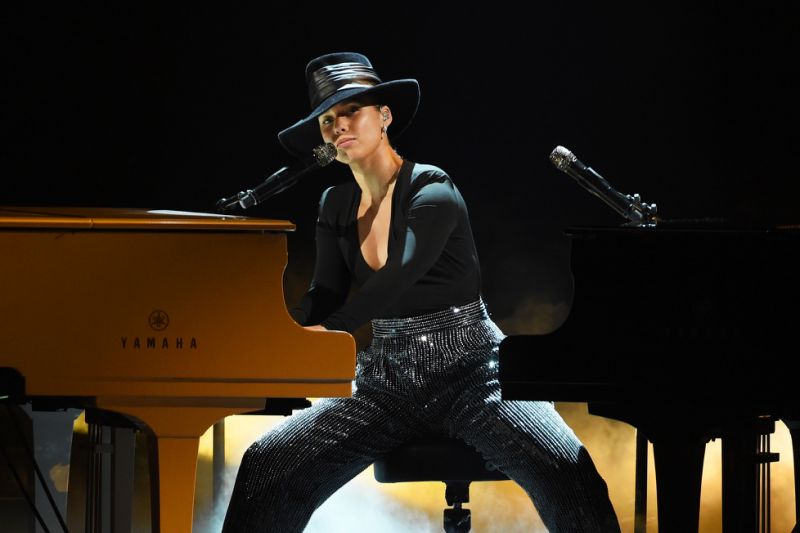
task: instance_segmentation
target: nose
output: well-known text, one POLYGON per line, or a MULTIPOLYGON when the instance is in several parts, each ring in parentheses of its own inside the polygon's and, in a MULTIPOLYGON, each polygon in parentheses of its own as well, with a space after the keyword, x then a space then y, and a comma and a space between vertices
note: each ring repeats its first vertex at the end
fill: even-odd
POLYGON ((347 130, 348 122, 345 117, 336 117, 334 127, 334 132, 338 135, 342 134, 343 132, 347 130))

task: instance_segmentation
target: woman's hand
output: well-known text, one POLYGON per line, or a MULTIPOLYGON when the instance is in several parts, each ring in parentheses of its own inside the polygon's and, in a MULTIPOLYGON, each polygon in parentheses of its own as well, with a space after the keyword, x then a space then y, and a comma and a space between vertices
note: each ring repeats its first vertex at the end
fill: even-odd
POLYGON ((312 331, 329 331, 324 326, 320 325, 314 325, 312 326, 304 326, 304 329, 312 331))

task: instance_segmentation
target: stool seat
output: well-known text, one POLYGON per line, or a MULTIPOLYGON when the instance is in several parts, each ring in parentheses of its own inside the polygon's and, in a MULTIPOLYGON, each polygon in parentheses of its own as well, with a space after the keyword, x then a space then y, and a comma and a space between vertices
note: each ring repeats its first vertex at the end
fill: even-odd
POLYGON ((492 468, 475 448, 458 439, 432 436, 408 442, 376 460, 374 464, 375 479, 382 483, 396 483, 410 481, 498 481, 509 479, 501 471, 492 468))
POLYGON ((435 436, 431 436, 408 442, 402 445, 374 462, 374 475, 376 480, 383 483, 426 481, 485 481, 508 480, 507 476, 488 465, 479 452, 459 439, 435 436))
POLYGON ((471 515, 470 510, 461 506, 469 501, 469 485, 474 481, 494 481, 507 480, 508 477, 488 464, 477 450, 458 439, 433 435, 405 443, 377 460, 373 463, 375 480, 384 483, 433 481, 443 482, 446 486, 445 499, 452 508, 445 509, 443 515, 445 533, 468 533, 471 529, 471 515))

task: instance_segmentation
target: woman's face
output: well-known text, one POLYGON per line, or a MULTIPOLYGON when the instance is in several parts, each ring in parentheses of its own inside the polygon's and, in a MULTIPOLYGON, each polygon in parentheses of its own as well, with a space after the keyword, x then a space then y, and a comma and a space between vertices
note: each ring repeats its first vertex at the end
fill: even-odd
MULTIPOLYGON (((379 147, 383 140, 382 127, 389 124, 389 120, 384 121, 382 111, 375 105, 355 100, 340 103, 330 108, 318 118, 320 129, 324 142, 330 142, 335 144, 337 148, 337 160, 346 164, 361 159, 371 154, 379 147)), ((384 111, 388 114, 388 108, 382 107, 384 111)))

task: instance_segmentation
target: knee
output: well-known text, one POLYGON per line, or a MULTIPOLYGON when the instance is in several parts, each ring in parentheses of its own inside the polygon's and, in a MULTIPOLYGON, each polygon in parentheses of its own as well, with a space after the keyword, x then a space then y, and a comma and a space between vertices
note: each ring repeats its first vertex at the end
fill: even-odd
POLYGON ((284 443, 268 441, 257 441, 249 446, 243 455, 237 474, 236 485, 249 494, 248 498, 276 498, 280 493, 287 494, 303 489, 301 470, 304 468, 292 448, 284 443))
POLYGON ((257 461, 262 454, 262 448, 257 441, 254 442, 247 448, 242 456, 240 468, 244 468, 248 466, 257 461))
POLYGON ((278 467, 285 468, 291 464, 291 459, 292 455, 287 449, 288 447, 270 438, 263 438, 251 444, 245 451, 242 457, 240 466, 240 470, 246 472, 256 472, 261 471, 265 468, 273 469, 278 467))

